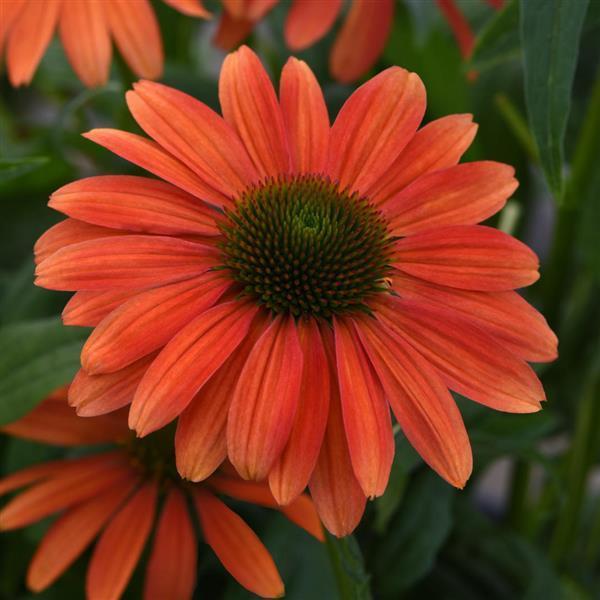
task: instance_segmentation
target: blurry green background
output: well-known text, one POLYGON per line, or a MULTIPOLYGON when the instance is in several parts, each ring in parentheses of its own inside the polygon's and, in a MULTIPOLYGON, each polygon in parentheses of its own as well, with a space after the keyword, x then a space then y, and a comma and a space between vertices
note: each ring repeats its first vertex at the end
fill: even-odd
MULTIPOLYGON (((471 62, 465 64, 434 0, 398 0, 392 33, 374 73, 394 63, 419 73, 428 91, 427 121, 451 113, 472 113, 481 128, 465 160, 495 159, 515 166, 521 187, 493 223, 523 240, 535 249, 542 261, 541 280, 526 291, 527 299, 544 313, 560 338, 559 361, 538 369, 549 399, 543 411, 532 415, 502 415, 459 398, 473 445, 476 469, 466 490, 457 492, 426 468, 400 435, 390 486, 383 497, 369 504, 364 520, 352 538, 322 546, 274 512, 240 506, 239 510, 263 537, 282 573, 289 598, 382 598, 539 599, 600 597, 600 49, 600 0, 513 0, 497 13, 483 0, 458 2, 479 36, 471 62)), ((60 218, 45 206, 49 193, 78 177, 96 174, 135 172, 130 165, 82 138, 79 134, 98 125, 139 131, 125 107, 124 92, 134 79, 121 60, 115 59, 110 83, 102 89, 85 90, 72 72, 56 39, 29 88, 13 90, 3 74, 0 81, 0 424, 18 418, 77 370, 79 349, 88 331, 62 327, 58 316, 67 296, 36 289, 32 284, 32 246, 38 236, 60 218)), ((164 82, 191 94, 217 109, 217 76, 224 54, 210 46, 215 24, 189 19, 155 1, 165 46, 166 62, 164 82)), ((27 563, 46 526, 0 535, 0 599, 29 598, 23 581, 27 563)), ((282 26, 289 3, 282 3, 260 25, 250 40, 276 80, 289 53, 282 42, 282 26)), ((198 597, 244 599, 251 596, 230 579, 205 545, 200 550, 198 597)), ((335 31, 300 57, 308 61, 323 86, 332 117, 356 86, 342 86, 330 80, 326 61, 335 31)), ((1 437, 0 442, 0 475, 64 453, 58 449, 1 437)), ((41 598, 82 598, 85 557, 41 598)), ((125 597, 140 597, 141 568, 125 597)))

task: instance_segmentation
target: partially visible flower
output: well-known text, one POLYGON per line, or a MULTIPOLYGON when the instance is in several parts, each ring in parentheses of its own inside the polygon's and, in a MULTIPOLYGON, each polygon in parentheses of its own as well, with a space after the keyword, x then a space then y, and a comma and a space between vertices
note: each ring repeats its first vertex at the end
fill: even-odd
MULTIPOLYGON (((0 480, 0 495, 22 488, 26 488, 0 510, 0 531, 21 528, 54 514, 60 513, 43 538, 29 566, 26 585, 37 593, 52 585, 97 537, 87 572, 86 595, 89 600, 115 600, 122 595, 155 528, 145 576, 144 599, 191 599, 196 583, 197 542, 190 502, 194 505, 204 539, 228 571, 242 586, 263 597, 283 596, 284 587, 272 558, 268 551, 248 525, 220 499, 220 494, 270 508, 279 508, 266 485, 242 481, 230 467, 225 467, 201 484, 184 483, 178 476, 174 465, 172 440, 164 439, 158 434, 141 441, 133 438, 127 428, 125 415, 117 412, 91 419, 77 417, 67 403, 67 387, 52 395, 24 418, 1 429, 10 435, 61 446, 79 447, 111 442, 115 447, 82 456, 35 465, 0 480)), ((307 496, 301 496, 292 505, 280 509, 288 518, 322 541, 322 530, 313 505, 307 496)))
MULTIPOLYGON (((112 46, 111 41, 115 42, 126 63, 137 76, 152 79, 160 78, 163 68, 163 51, 159 25, 149 0, 0 0, 0 54, 5 44, 6 59, 9 80, 13 86, 26 85, 31 81, 39 63, 56 30, 58 30, 67 57, 78 77, 88 87, 100 86, 107 81, 111 62, 112 46)), ((210 16, 199 0, 163 0, 169 5, 188 15, 202 17, 210 16)))

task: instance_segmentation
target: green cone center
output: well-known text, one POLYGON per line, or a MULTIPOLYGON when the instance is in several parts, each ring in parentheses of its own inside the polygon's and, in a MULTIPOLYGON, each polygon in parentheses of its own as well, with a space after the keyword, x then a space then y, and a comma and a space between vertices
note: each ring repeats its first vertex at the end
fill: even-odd
POLYGON ((321 176, 303 175, 268 180, 247 190, 237 199, 235 209, 226 211, 222 224, 224 265, 243 289, 243 293, 272 311, 296 316, 309 315, 326 318, 338 314, 368 310, 365 302, 370 295, 387 290, 384 279, 388 275, 392 240, 381 213, 358 194, 339 190, 337 184, 321 176))

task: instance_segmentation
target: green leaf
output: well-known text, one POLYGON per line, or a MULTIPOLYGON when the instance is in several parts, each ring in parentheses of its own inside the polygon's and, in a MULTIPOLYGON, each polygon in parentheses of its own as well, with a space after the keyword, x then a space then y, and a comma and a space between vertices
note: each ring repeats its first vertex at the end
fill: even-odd
POLYGON ((519 35, 519 5, 517 0, 511 0, 488 22, 476 39, 470 62, 469 69, 475 69, 479 71, 483 71, 494 66, 519 57, 521 52, 521 47, 519 35))
POLYGON ((337 538, 326 532, 326 542, 338 586, 340 600, 368 600, 372 598, 369 585, 369 576, 366 572, 360 547, 352 535, 342 538, 337 538))
POLYGON ((571 91, 577 60, 581 32, 589 0, 528 0, 521 3, 521 40, 524 56, 525 94, 530 125, 538 146, 541 162, 550 188, 560 202, 563 192, 563 179, 562 175, 565 131, 571 103, 571 91))
POLYGON ((49 159, 46 157, 30 157, 26 158, 0 158, 0 183, 4 183, 12 179, 19 177, 37 169, 47 163, 49 159))
POLYGON ((0 425, 11 422, 21 417, 37 405, 51 391, 69 382, 79 368, 79 357, 83 343, 88 331, 81 328, 64 327, 58 317, 7 325, 0 329, 0 425))

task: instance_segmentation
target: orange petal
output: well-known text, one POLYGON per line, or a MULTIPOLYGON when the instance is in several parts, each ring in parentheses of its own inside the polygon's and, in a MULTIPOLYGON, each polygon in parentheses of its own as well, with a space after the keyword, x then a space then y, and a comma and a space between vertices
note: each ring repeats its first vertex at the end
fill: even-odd
POLYGON ((243 18, 235 18, 228 10, 223 10, 219 21, 217 30, 214 36, 213 41, 214 45, 223 50, 228 51, 235 48, 247 38, 254 27, 255 22, 251 20, 243 18))
POLYGON ((278 598, 284 595, 284 586, 271 556, 258 537, 239 516, 213 495, 203 490, 197 490, 195 494, 196 505, 205 541, 213 550, 225 568, 243 587, 260 596, 270 598, 278 598))
POLYGON ((307 64, 292 57, 287 62, 282 71, 280 83, 280 102, 288 137, 293 171, 297 172, 312 173, 323 173, 326 167, 329 142, 329 117, 323 95, 320 86, 313 73, 307 64))
POLYGON ((291 317, 277 316, 265 331, 252 350, 240 375, 229 409, 227 429, 228 458, 245 479, 264 479, 284 448, 292 428, 299 398, 303 359, 295 322, 291 317))
POLYGON ((122 485, 131 478, 131 470, 123 464, 122 456, 111 453, 95 456, 90 460, 73 463, 51 478, 36 485, 17 496, 0 511, 0 530, 6 530, 23 527, 84 500, 92 497, 117 484, 122 485))
POLYGON ((293 0, 284 25, 284 35, 287 46, 293 51, 298 51, 308 48, 328 33, 332 27, 342 7, 342 0, 322 0, 318 2, 302 0, 293 0))
POLYGON ((203 276, 156 288, 140 293, 107 316, 94 330, 84 345, 81 356, 82 367, 89 374, 110 373, 121 369, 165 345, 170 339, 192 320, 210 308, 223 294, 231 283, 218 273, 208 273, 203 276))
POLYGON ((62 320, 65 325, 74 325, 90 327, 94 327, 99 324, 101 320, 137 293, 137 291, 132 291, 128 290, 124 291, 118 291, 99 292, 85 291, 81 291, 74 294, 64 307, 62 314, 62 320))
POLYGON ((163 149, 156 143, 150 140, 132 133, 110 129, 95 129, 82 135, 86 138, 106 148, 126 160, 165 180, 199 198, 217 206, 222 206, 230 202, 228 198, 205 182, 190 169, 163 149))
POLYGON ((545 400, 543 388, 532 369, 523 361, 515 358, 507 352, 489 335, 460 316, 456 316, 444 309, 394 298, 379 303, 376 309, 377 317, 391 330, 402 337, 436 368, 443 381, 456 392, 497 410, 522 413, 536 412, 541 409, 540 402, 545 400))
POLYGON ((82 370, 77 373, 69 389, 69 404, 76 409, 77 414, 81 417, 94 417, 117 410, 131 403, 138 385, 149 366, 157 355, 153 353, 119 371, 100 375, 91 375, 82 370))
POLYGON ((327 425, 330 389, 329 370, 321 336, 315 320, 300 320, 298 324, 299 337, 303 355, 303 364, 302 379, 298 407, 293 427, 288 441, 279 459, 269 473, 269 485, 279 504, 287 505, 298 496, 306 487, 316 464, 327 425))
POLYGON ((515 291, 499 292, 482 292, 453 289, 435 285, 396 271, 393 277, 394 287, 402 298, 434 305, 450 311, 467 319, 479 328, 484 330, 509 350, 524 360, 536 362, 547 362, 557 359, 557 339, 542 315, 531 306, 515 291))
MULTIPOLYGON (((257 21, 263 18, 280 0, 247 0, 246 4, 245 15, 248 18, 252 20, 257 21)), ((231 7, 231 1, 229 5, 231 7)))
POLYGON ((113 0, 105 3, 106 15, 113 38, 127 64, 138 77, 153 79, 159 78, 162 74, 163 68, 163 49, 159 26, 152 7, 148 0, 138 0, 134 2, 127 0, 113 0))
POLYGON ((111 521, 100 538, 94 550, 88 569, 86 583, 86 595, 89 600, 119 600, 138 562, 151 530, 154 519, 158 487, 156 482, 146 484, 135 493, 111 521))
POLYGON ((366 499, 352 467, 343 421, 336 370, 332 336, 325 337, 330 377, 330 398, 328 423, 320 454, 309 484, 310 492, 322 522, 331 533, 338 537, 349 535, 358 525, 365 509, 366 499))
POLYGON ((538 268, 540 263, 534 252, 523 243, 504 233, 489 227, 476 226, 451 226, 436 228, 401 239, 396 245, 396 257, 394 266, 406 273, 435 283, 452 287, 484 291, 502 291, 523 287, 531 284, 539 278, 538 268))
POLYGON ((414 136, 387 171, 373 185, 368 195, 376 204, 383 204, 415 180, 428 173, 456 165, 473 140, 477 131, 477 125, 472 122, 472 115, 466 114, 457 114, 440 118, 429 123, 417 131, 414 136))
POLYGON ((6 59, 9 79, 13 86, 26 85, 30 82, 41 59, 52 38, 58 17, 61 4, 59 0, 46 0, 42 2, 26 2, 20 9, 13 22, 7 37, 6 59))
POLYGON ((356 476, 366 496, 372 498, 383 494, 389 478, 395 447, 391 423, 390 412, 380 384, 353 328, 352 323, 342 319, 334 319, 334 325, 337 369, 343 418, 351 461, 356 476))
POLYGON ((192 597, 196 582, 197 558, 197 542, 192 521, 189 514, 185 497, 177 488, 171 488, 166 499, 157 525, 152 552, 148 563, 144 591, 144 600, 187 600, 192 597))
POLYGON ((143 129, 164 148, 193 171, 208 184, 226 196, 232 198, 236 196, 251 183, 259 178, 244 147, 231 127, 225 120, 203 103, 184 93, 164 85, 144 81, 134 84, 135 91, 127 93, 127 103, 134 117, 143 129))
POLYGON ((35 263, 38 264, 63 247, 98 238, 120 236, 125 234, 125 232, 89 224, 84 222, 68 218, 49 228, 36 242, 34 248, 35 263))
POLYGON ((208 19, 213 15, 206 9, 201 0, 162 0, 168 5, 174 8, 183 14, 194 17, 198 17, 208 19))
POLYGON ((391 233, 398 236, 405 236, 436 227, 452 225, 471 225, 481 222, 502 209, 508 199, 519 185, 514 176, 514 169, 507 165, 490 161, 481 161, 457 165, 422 176, 392 198, 383 205, 383 212, 387 216, 391 233))
POLYGON ((375 4, 370 0, 353 0, 350 10, 333 46, 330 57, 330 70, 334 78, 343 83, 349 83, 357 79, 373 66, 383 51, 388 37, 393 17, 393 0, 380 0, 375 4))
POLYGON ((122 176, 99 176, 86 178, 70 183, 53 193, 48 204, 52 208, 78 220, 110 228, 122 229, 130 231, 169 235, 196 235, 217 236, 219 232, 215 224, 215 218, 219 215, 213 208, 174 186, 162 181, 143 177, 122 176))
POLYGON ((364 193, 388 170, 402 150, 414 135, 425 111, 425 89, 420 78, 416 75, 398 67, 390 67, 357 89, 343 105, 331 129, 328 173, 334 179, 339 181, 341 187, 364 193))
POLYGON ((69 0, 67 4, 63 4, 59 21, 59 27, 61 39, 67 57, 77 75, 86 86, 93 87, 105 84, 108 79, 112 52, 108 25, 105 18, 105 9, 101 3, 84 0, 69 0))
POLYGON ((226 429, 228 409, 240 374, 254 345, 264 330, 267 320, 265 312, 261 311, 256 316, 250 327, 248 335, 219 369, 202 388, 190 404, 179 417, 175 440, 177 467, 181 476, 192 481, 200 481, 211 475, 225 459, 227 454, 226 429))
POLYGON ((65 461, 60 460, 44 463, 27 468, 0 479, 0 496, 12 491, 26 486, 30 484, 47 478, 62 470, 65 461))
POLYGON ((4 44, 11 27, 17 18, 21 10, 25 4, 25 0, 2 0, 2 17, 0 20, 0 57, 2 52, 4 44))
POLYGON ((27 585, 33 592, 40 592, 52 584, 81 554, 101 530, 104 525, 118 507, 131 492, 136 483, 112 489, 70 509, 52 525, 43 538, 34 555, 30 564, 27 575, 27 585))
POLYGON ((70 291, 83 290, 127 290, 149 288, 198 276, 215 265, 216 250, 211 247, 182 240, 177 238, 145 235, 124 235, 117 238, 107 239, 96 239, 71 245, 57 251, 38 265, 36 271, 36 285, 50 289, 70 291))
POLYGON ((228 55, 222 66, 219 83, 219 96, 224 118, 236 130, 250 155, 261 177, 278 175, 289 171, 290 160, 283 117, 271 81, 255 53, 246 46, 242 46, 239 50, 228 55))
POLYGON ((144 376, 136 392, 130 411, 129 426, 142 436, 162 427, 179 415, 189 404, 197 393, 244 339, 257 309, 254 305, 234 301, 215 306, 198 317, 178 333, 164 348, 144 376))
POLYGON ((440 476, 456 487, 463 488, 471 473, 472 467, 472 456, 468 437, 460 414, 452 397, 432 366, 407 343, 388 329, 370 318, 363 318, 356 322, 356 329, 378 375, 392 409, 406 437, 421 456, 440 476))

